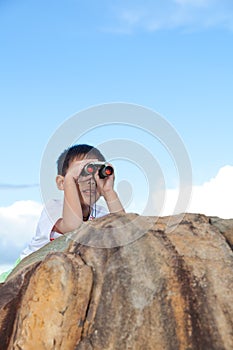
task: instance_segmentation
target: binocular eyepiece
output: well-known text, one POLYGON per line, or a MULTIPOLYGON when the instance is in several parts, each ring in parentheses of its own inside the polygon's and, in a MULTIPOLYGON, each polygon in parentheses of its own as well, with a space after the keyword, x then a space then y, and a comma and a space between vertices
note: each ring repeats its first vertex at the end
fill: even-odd
POLYGON ((103 179, 113 174, 114 171, 112 166, 108 165, 104 162, 92 162, 94 163, 89 163, 85 165, 81 173, 82 176, 92 175, 96 173, 97 169, 98 170, 98 174, 101 179, 103 179))

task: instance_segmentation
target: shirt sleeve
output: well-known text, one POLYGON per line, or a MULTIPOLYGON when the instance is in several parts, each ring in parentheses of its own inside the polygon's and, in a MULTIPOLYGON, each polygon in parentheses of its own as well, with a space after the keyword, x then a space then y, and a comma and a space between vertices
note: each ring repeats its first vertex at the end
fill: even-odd
POLYGON ((50 242, 50 234, 54 226, 58 219, 62 217, 62 201, 58 200, 52 200, 47 203, 42 211, 41 215, 38 222, 35 235, 32 239, 31 241, 21 254, 20 257, 22 259, 32 253, 39 249, 45 245, 50 242))

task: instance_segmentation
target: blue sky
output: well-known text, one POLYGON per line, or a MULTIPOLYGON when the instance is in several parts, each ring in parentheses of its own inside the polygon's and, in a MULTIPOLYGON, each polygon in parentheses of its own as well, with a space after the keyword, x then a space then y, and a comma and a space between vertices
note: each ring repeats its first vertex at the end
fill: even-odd
MULTIPOLYGON (((41 204, 41 197, 39 188, 41 161, 48 142, 59 126, 76 113, 91 106, 114 102, 124 102, 144 106, 157 112, 167 120, 181 137, 191 160, 193 175, 193 186, 203 186, 207 183, 212 183, 222 168, 228 179, 233 165, 232 157, 233 141, 232 135, 233 45, 233 4, 231 0, 218 0, 110 1, 80 1, 76 0, 56 1, 29 1, 1 0, 0 5, 0 45, 1 49, 0 64, 1 163, 0 186, 0 206, 4 212, 18 201, 32 201, 41 204)), ((98 136, 105 140, 106 131, 102 130, 98 136)), ((168 182, 168 187, 173 190, 173 181, 168 182)), ((6 238, 7 232, 0 232, 6 238)), ((96 135, 92 141, 98 140, 96 135)), ((21 214, 14 211, 16 216, 21 214)))

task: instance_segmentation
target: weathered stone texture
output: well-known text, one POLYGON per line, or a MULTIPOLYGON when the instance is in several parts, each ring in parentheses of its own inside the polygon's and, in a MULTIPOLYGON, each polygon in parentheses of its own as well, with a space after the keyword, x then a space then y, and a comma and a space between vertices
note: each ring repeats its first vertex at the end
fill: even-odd
POLYGON ((56 240, 28 258, 10 275, 7 282, 0 287, 0 343, 3 350, 29 349, 44 350, 126 350, 215 350, 233 350, 233 253, 231 247, 233 240, 233 220, 224 220, 197 214, 186 214, 180 224, 172 229, 166 230, 170 218, 139 217, 133 214, 113 215, 84 224, 81 229, 56 240))

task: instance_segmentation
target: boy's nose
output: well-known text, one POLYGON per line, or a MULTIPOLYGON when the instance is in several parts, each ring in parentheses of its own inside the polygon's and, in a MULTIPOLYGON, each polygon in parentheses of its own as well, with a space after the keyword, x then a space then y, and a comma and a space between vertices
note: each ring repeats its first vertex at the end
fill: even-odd
POLYGON ((95 185, 96 183, 94 178, 92 177, 88 180, 88 184, 95 185))

